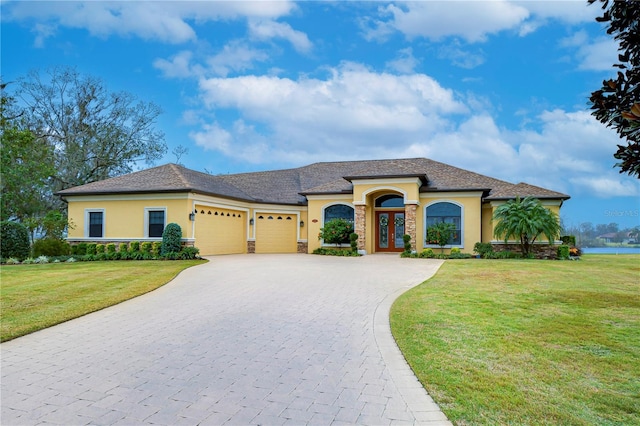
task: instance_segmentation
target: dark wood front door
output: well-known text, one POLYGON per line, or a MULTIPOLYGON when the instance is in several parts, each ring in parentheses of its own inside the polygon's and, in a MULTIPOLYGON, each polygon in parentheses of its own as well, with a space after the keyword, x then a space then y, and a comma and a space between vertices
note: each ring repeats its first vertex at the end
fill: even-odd
POLYGON ((401 252, 404 248, 403 235, 405 234, 404 215, 404 210, 400 211, 384 211, 376 212, 376 252, 401 252))

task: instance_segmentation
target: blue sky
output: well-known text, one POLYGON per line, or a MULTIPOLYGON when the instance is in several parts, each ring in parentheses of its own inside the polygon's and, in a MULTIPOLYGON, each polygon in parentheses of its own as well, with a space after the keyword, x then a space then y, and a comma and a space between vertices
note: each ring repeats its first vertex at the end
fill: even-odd
POLYGON ((189 150, 180 160, 186 167, 218 174, 295 167, 319 161, 425 157, 515 183, 524 181, 571 195, 561 211, 565 224, 618 222, 621 228, 640 225, 640 181, 613 168, 618 136, 590 116, 587 103, 590 92, 598 88, 603 79, 613 76, 618 47, 594 19, 602 10, 581 1, 546 1, 294 2, 282 1, 186 2, 103 2, 45 1, 2 2, 2 78, 6 83, 26 74, 30 69, 60 65, 76 67, 80 72, 102 78, 110 91, 125 90, 164 109, 157 126, 165 133, 169 151, 159 164, 177 161, 171 151, 180 144, 189 150))

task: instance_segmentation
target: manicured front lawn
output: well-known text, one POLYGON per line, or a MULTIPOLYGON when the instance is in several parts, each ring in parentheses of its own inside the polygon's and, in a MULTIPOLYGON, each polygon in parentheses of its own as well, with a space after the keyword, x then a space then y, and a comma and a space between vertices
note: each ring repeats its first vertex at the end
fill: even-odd
POLYGON ((0 341, 6 341, 104 308, 151 291, 167 283, 183 270, 191 266, 201 264, 202 260, 189 261, 132 261, 86 262, 33 265, 1 266, 0 307, 1 318, 0 331, 0 341))
POLYGON ((452 422, 459 425, 516 424, 628 425, 640 423, 640 255, 585 255, 581 261, 488 260, 465 260, 447 261, 433 278, 401 296, 393 306, 391 314, 392 331, 402 351, 421 382, 452 422))

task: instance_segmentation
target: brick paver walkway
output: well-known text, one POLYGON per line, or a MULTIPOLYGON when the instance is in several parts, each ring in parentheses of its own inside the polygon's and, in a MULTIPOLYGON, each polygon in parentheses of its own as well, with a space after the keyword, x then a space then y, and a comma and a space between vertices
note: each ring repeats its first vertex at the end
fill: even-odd
POLYGON ((156 291, 105 310, 5 343, 1 344, 1 424, 6 425, 54 424, 65 425, 88 424, 233 425, 450 424, 410 371, 391 337, 388 321, 389 307, 398 295, 432 275, 442 262, 434 260, 401 259, 396 255, 372 255, 359 258, 342 258, 305 255, 239 255, 212 257, 210 263, 187 270, 169 284, 156 291))

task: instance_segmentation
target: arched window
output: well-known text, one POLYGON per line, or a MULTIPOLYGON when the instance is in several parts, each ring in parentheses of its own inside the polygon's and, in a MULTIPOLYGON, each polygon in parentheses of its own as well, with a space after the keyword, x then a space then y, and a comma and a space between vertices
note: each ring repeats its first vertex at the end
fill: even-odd
POLYGON ((385 196, 378 197, 375 201, 375 207, 387 208, 396 207, 404 207, 404 197, 397 195, 383 195, 385 196))
POLYGON ((339 219, 337 218, 345 219, 353 223, 354 221, 354 208, 348 205, 342 204, 336 204, 326 207, 324 210, 324 223, 325 223, 333 219, 339 219))
MULTIPOLYGON (((429 228, 431 226, 441 222, 452 223, 454 226, 454 234, 449 243, 451 245, 461 245, 462 238, 461 237, 462 230, 461 225, 462 225, 461 216, 462 210, 459 205, 449 202, 437 202, 426 207, 426 227, 429 228)), ((425 239, 426 237, 426 229, 425 230, 425 239)))

